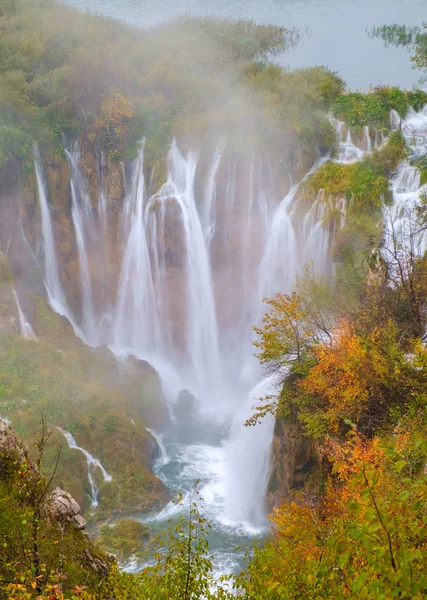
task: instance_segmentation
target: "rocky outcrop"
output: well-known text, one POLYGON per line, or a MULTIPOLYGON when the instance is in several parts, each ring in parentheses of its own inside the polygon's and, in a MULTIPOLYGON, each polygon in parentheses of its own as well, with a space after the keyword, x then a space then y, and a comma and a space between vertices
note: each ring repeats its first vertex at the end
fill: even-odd
POLYGON ((81 515, 80 507, 71 495, 60 488, 58 486, 48 498, 45 507, 45 514, 56 521, 61 525, 71 524, 75 529, 80 530, 85 529, 87 524, 81 515))
POLYGON ((314 440, 304 437, 300 424, 287 422, 282 419, 276 420, 272 451, 272 471, 268 488, 268 503, 270 507, 278 506, 282 503, 296 498, 296 492, 308 487, 309 479, 317 479, 321 470, 321 464, 314 440))
MULTIPOLYGON (((2 472, 2 463, 4 467, 8 462, 14 469, 18 469, 23 463, 27 467, 26 472, 27 476, 31 476, 35 481, 42 481, 43 477, 30 457, 26 446, 19 441, 15 433, 8 423, 4 420, 0 419, 0 479, 2 472)), ((82 530, 86 528, 86 522, 81 515, 80 506, 69 493, 58 487, 48 496, 43 509, 43 514, 46 518, 54 520, 62 526, 69 524, 76 530, 82 530)))
POLYGON ((7 422, 0 418, 0 475, 1 473, 1 465, 2 461, 13 459, 15 462, 20 464, 28 459, 28 449, 21 443, 20 443, 16 435, 7 422))

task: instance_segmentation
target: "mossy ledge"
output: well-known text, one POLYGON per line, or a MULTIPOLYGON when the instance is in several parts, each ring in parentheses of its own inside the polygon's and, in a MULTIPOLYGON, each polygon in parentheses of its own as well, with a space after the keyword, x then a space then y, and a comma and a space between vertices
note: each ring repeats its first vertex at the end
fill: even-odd
POLYGON ((0 335, 0 415, 10 420, 24 441, 29 443, 43 416, 51 429, 53 444, 46 452, 43 469, 48 472, 54 464, 57 448, 62 447, 57 477, 59 485, 70 491, 85 511, 91 504, 88 468, 85 457, 81 451, 69 448, 64 436, 57 428, 71 433, 79 446, 85 449, 101 462, 112 478, 111 483, 99 480, 96 468, 94 474, 95 481, 99 488, 99 506, 91 511, 95 520, 107 517, 115 511, 122 513, 151 510, 161 507, 169 498, 164 485, 151 471, 151 459, 155 451, 155 442, 146 427, 159 427, 167 417, 167 410, 161 395, 158 377, 154 369, 140 369, 136 360, 121 364, 107 348, 95 349, 87 348, 75 335, 71 327, 64 319, 52 312, 43 299, 37 296, 34 300, 34 328, 39 341, 28 341, 16 335, 0 335))

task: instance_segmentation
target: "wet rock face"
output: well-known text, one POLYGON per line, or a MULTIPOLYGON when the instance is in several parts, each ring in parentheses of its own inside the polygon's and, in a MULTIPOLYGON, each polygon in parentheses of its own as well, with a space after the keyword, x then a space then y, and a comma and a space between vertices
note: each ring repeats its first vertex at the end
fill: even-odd
POLYGON ((151 199, 149 209, 149 218, 151 222, 151 227, 152 241, 153 245, 157 242, 156 252, 163 257, 162 262, 165 268, 185 267, 187 259, 186 237, 182 215, 182 210, 176 197, 172 196, 165 197, 158 194, 151 199))
POLYGON ((304 437, 300 425, 295 423, 288 423, 277 419, 275 429, 272 451, 272 471, 268 488, 268 503, 271 508, 291 500, 295 492, 302 489, 310 478, 314 475, 319 475, 321 466, 314 441, 308 438, 304 437))
POLYGON ((53 519, 62 525, 69 524, 78 530, 86 529, 86 522, 81 515, 80 505, 75 501, 69 493, 58 487, 52 492, 46 503, 45 511, 46 515, 53 519))

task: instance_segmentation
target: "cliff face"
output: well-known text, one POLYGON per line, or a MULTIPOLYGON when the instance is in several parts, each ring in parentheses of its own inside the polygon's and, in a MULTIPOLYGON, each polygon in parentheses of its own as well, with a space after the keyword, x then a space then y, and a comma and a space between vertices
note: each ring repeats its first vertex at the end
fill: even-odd
POLYGON ((321 466, 315 442, 311 439, 304 437, 299 424, 286 422, 282 419, 276 420, 272 450, 272 471, 268 487, 268 506, 273 507, 278 506, 284 502, 288 502, 295 498, 295 493, 308 486, 311 479, 315 484, 321 474, 321 466))

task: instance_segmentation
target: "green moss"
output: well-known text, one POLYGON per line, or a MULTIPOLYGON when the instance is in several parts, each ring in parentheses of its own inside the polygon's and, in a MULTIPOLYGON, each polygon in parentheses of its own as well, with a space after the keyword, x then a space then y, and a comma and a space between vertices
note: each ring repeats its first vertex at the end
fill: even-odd
POLYGON ((0 252, 0 286, 7 286, 13 283, 13 274, 11 270, 6 256, 0 252))
MULTIPOLYGON (((90 504, 86 462, 81 452, 69 449, 65 439, 54 427, 60 427, 73 433, 78 444, 98 458, 114 480, 106 485, 100 480, 99 510, 109 514, 114 510, 129 512, 133 510, 148 510, 162 505, 168 498, 163 484, 152 474, 150 464, 154 443, 146 429, 147 423, 157 427, 165 417, 166 409, 160 395, 156 373, 126 366, 125 370, 108 350, 92 350, 76 339, 65 321, 51 312, 42 299, 37 299, 35 329, 40 341, 33 343, 18 337, 0 336, 0 414, 11 419, 25 440, 30 441, 42 414, 54 432, 54 447, 62 446, 59 481, 70 490, 85 510, 90 504)), ((48 470, 55 460, 55 452, 53 448, 44 461, 48 470)))
POLYGON ((338 198, 352 199, 357 210, 371 210, 376 211, 381 208, 384 200, 389 197, 389 189, 387 177, 378 173, 369 162, 364 161, 352 164, 344 164, 328 162, 318 169, 309 180, 306 190, 311 194, 317 194, 320 190, 324 190, 327 196, 332 196, 338 198))
POLYGON ((98 542, 102 548, 109 552, 115 554, 119 561, 124 561, 130 558, 130 556, 140 551, 144 543, 147 542, 150 536, 150 531, 149 527, 133 519, 124 519, 111 526, 107 525, 101 527, 99 531, 98 542))
POLYGON ((358 211, 376 212, 382 207, 383 203, 392 200, 388 180, 399 164, 406 157, 406 147, 404 138, 400 132, 392 132, 386 145, 381 151, 376 150, 369 156, 362 161, 350 164, 343 164, 329 161, 323 165, 309 178, 304 191, 309 194, 317 194, 320 190, 324 190, 327 196, 331 196, 338 199, 343 198, 353 201, 354 208, 358 211))
POLYGON ((307 205, 317 197, 319 191, 324 190, 328 209, 325 216, 325 226, 334 227, 336 232, 334 243, 331 252, 333 259, 340 262, 345 260, 347 250, 367 250, 376 246, 379 242, 382 234, 381 219, 383 206, 389 204, 392 200, 389 180, 398 165, 407 155, 405 140, 400 132, 392 132, 383 150, 374 150, 372 154, 360 162, 349 164, 343 164, 330 161, 321 166, 307 181, 302 190, 302 199, 307 205), (337 205, 343 198, 346 202, 346 216, 344 224, 341 228, 341 211, 337 209, 337 205))

